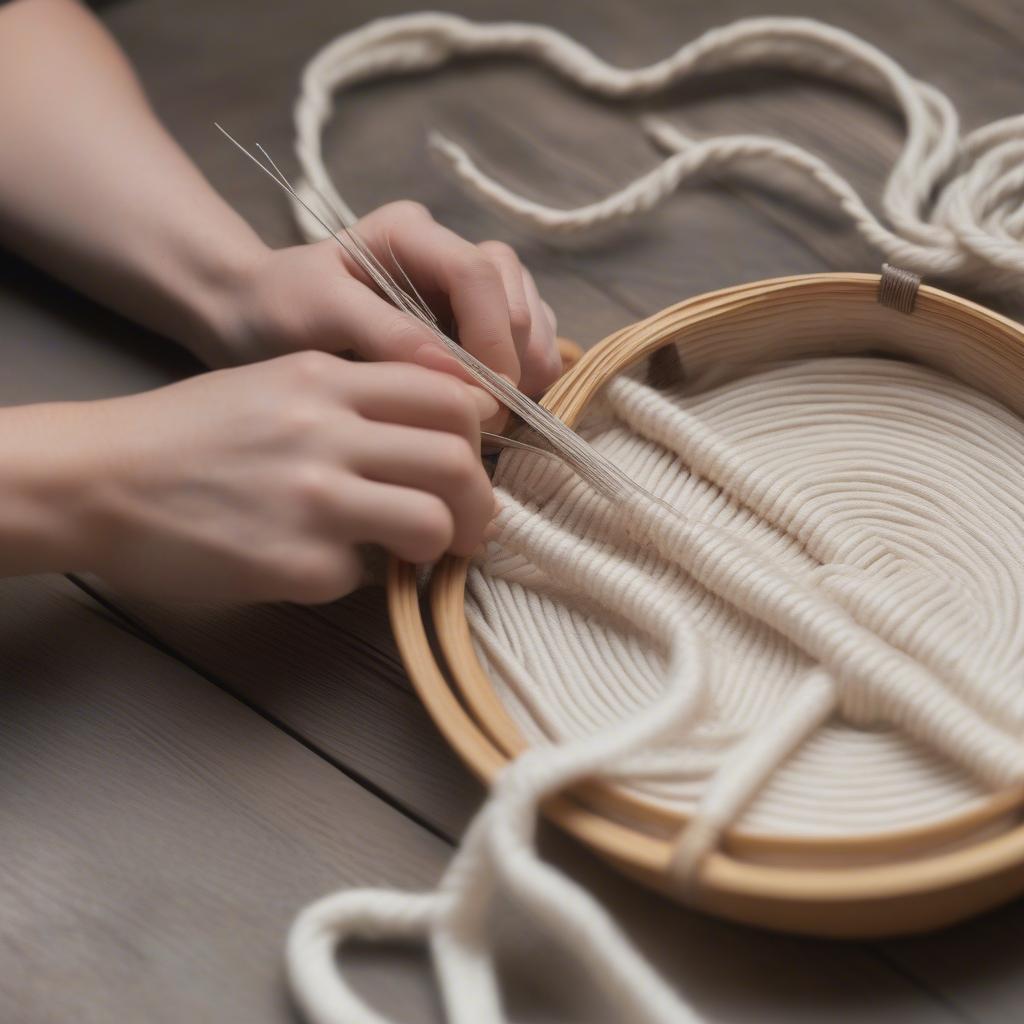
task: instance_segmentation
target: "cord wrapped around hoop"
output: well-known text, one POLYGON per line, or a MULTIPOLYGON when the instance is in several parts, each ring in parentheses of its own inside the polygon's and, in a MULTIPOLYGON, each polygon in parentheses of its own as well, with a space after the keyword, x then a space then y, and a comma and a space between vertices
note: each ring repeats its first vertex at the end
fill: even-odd
POLYGON ((904 269, 885 263, 882 268, 882 273, 879 284, 878 300, 881 304, 910 315, 913 311, 921 281, 920 276, 904 269))
POLYGON ((308 65, 296 110, 297 150, 305 175, 295 211, 308 238, 353 217, 323 166, 320 138, 335 91, 384 75, 429 70, 461 55, 518 54, 540 61, 576 85, 613 99, 644 95, 704 71, 769 64, 830 76, 896 105, 908 131, 876 217, 845 180, 815 155, 781 140, 748 135, 692 140, 669 123, 646 121, 647 134, 668 154, 660 165, 614 194, 575 210, 557 210, 518 195, 481 172, 463 148, 435 135, 431 143, 467 191, 529 231, 556 242, 632 221, 702 169, 722 172, 752 157, 781 160, 834 199, 862 235, 894 262, 881 275, 827 274, 760 282, 690 299, 608 337, 549 392, 544 409, 582 432, 615 486, 587 488, 554 461, 519 447, 503 453, 496 476, 502 507, 488 552, 474 563, 448 558, 432 577, 431 613, 442 657, 428 641, 414 568, 393 563, 388 588, 393 627, 407 670, 441 732, 492 792, 435 893, 342 892, 300 913, 288 941, 288 970, 298 1002, 316 1024, 382 1024, 337 972, 337 944, 353 937, 414 939, 428 943, 452 1024, 503 1024, 505 1016, 485 919, 498 888, 508 891, 573 952, 622 1019, 641 1024, 679 1024, 697 1019, 589 895, 538 857, 534 836, 541 811, 629 874, 662 892, 728 918, 777 929, 832 936, 888 935, 942 926, 1024 891, 1024 678, 1024 618, 1024 566, 1014 550, 1024 507, 1012 470, 1024 464, 1024 329, 983 308, 920 284, 919 273, 990 286, 1018 285, 1023 268, 1024 118, 1007 118, 961 138, 953 104, 871 46, 840 30, 804 19, 753 19, 712 31, 645 69, 617 69, 548 27, 517 24, 478 25, 444 14, 385 19, 335 40, 308 65), (779 471, 788 444, 813 471, 803 476, 779 471), (928 523, 941 522, 942 550, 929 548, 928 523), (644 376, 639 364, 659 349, 670 353, 644 376), (836 426, 853 428, 851 444, 837 441, 836 426))
MULTIPOLYGON (((790 359, 813 352, 826 336, 832 355, 883 348, 906 359, 912 356, 1009 406, 1019 416, 1024 410, 1024 329, 993 313, 942 292, 922 288, 914 316, 891 321, 876 302, 879 276, 834 274, 756 283, 696 298, 611 337, 587 355, 576 370, 558 383, 545 402, 572 425, 608 381, 661 347, 658 339, 673 338, 691 374, 721 359, 731 360, 741 342, 729 341, 731 333, 742 326, 744 338, 759 337, 766 353, 790 359)), ((951 839, 998 820, 1021 801, 1020 783, 1014 781, 974 807, 940 822, 896 830, 873 841, 841 839, 785 840, 772 852, 773 842, 737 834, 726 839, 726 848, 758 861, 748 868, 760 883, 743 882, 739 901, 731 872, 707 871, 722 856, 718 853, 704 863, 698 903, 762 925, 831 934, 877 934, 895 926, 914 930, 978 907, 959 891, 953 911, 943 901, 942 887, 925 898, 910 866, 902 880, 912 889, 901 916, 891 915, 891 906, 873 916, 866 889, 852 885, 848 919, 836 894, 844 888, 842 875, 834 875, 828 884, 831 912, 822 916, 813 900, 797 898, 802 876, 798 870, 781 883, 760 861, 807 855, 831 866, 853 858, 849 876, 858 876, 857 857, 875 858, 886 867, 872 868, 879 883, 891 880, 885 873, 914 851, 941 850, 951 839), (727 880, 728 897, 716 891, 727 880), (752 894, 761 884, 761 898, 752 894)), ((471 656, 463 569, 454 565, 441 571, 434 586, 433 615, 454 684, 473 720, 507 758, 526 744, 520 725, 497 697, 489 673, 471 656)), ((669 864, 678 864, 675 844, 663 845, 659 854, 645 853, 644 828, 659 842, 679 829, 678 819, 645 802, 626 801, 590 786, 580 795, 586 806, 636 825, 625 839, 588 826, 579 832, 616 860, 658 887, 674 890, 663 874, 669 864)), ((407 614, 396 615, 395 628, 412 677, 448 738, 479 773, 489 776, 495 770, 467 739, 468 724, 452 731, 450 714, 434 706, 438 677, 424 674, 421 649, 414 658, 403 644, 411 629, 407 614)), ((1009 703, 990 714, 1015 722, 1024 708, 1011 667, 1004 681, 1009 703)), ((1014 737, 1006 751, 1012 762, 1020 741, 1014 737)), ((959 866, 978 872, 982 856, 959 866)), ((1024 855, 1024 834, 1017 832, 1017 857, 1024 855)), ((815 685, 808 678, 807 698, 813 708, 815 685)), ((1006 879, 1005 897, 1017 889, 1006 879)), ((894 372, 888 360, 883 360, 884 373, 894 372)), ((1024 448, 1015 453, 1024 462, 1024 448)), ((536 473, 526 478, 535 486, 536 473)))
MULTIPOLYGON (((593 497, 571 514, 583 492, 564 489, 529 453, 510 452, 497 484, 506 490, 494 557, 503 560, 496 579, 531 581, 538 570, 583 602, 578 616, 551 622, 561 637, 586 646, 592 607, 609 600, 647 635, 662 635, 671 647, 648 664, 664 674, 665 686, 645 689, 602 723, 600 714, 570 737, 526 735, 506 683, 529 644, 542 642, 543 618, 530 618, 526 633, 485 595, 498 595, 465 560, 449 559, 435 571, 430 608, 443 659, 440 664, 427 638, 413 567, 394 564, 388 586, 393 629, 410 676, 441 731, 470 767, 492 785, 492 796, 435 894, 351 893, 329 897, 300 914, 289 942, 289 969, 297 997, 313 1021, 381 1021, 348 988, 335 966, 334 944, 347 936, 420 938, 431 945, 449 1016, 457 1024, 505 1021, 483 917, 497 886, 511 892, 580 958, 595 985, 631 1022, 677 1024, 697 1017, 636 952, 592 899, 539 859, 533 846, 537 813, 543 812, 639 881, 716 914, 770 928, 827 935, 883 935, 933 928, 978 911, 1024 890, 1024 762, 1019 629, 990 631, 989 674, 964 678, 953 661, 920 656, 931 637, 954 637, 955 618, 921 618, 916 639, 885 620, 893 605, 872 605, 870 588, 850 591, 838 561, 829 579, 795 547, 788 556, 791 573, 806 572, 890 652, 874 662, 864 635, 830 649, 813 647, 826 620, 779 592, 748 610, 795 639, 798 648, 825 654, 825 671, 796 672, 774 728, 742 741, 735 771, 728 760, 689 817, 656 796, 622 789, 633 777, 657 781, 674 762, 658 761, 659 746, 694 735, 716 694, 716 644, 706 625, 660 599, 661 574, 608 575, 615 556, 593 497), (895 713, 898 729, 968 755, 948 778, 915 746, 874 770, 863 745, 812 779, 835 792, 829 777, 862 766, 884 809, 899 794, 895 815, 868 814, 858 798, 830 808, 832 821, 806 831, 808 806, 777 815, 737 822, 767 778, 835 714, 839 677, 854 678, 862 657, 883 687, 891 672, 936 671, 953 702, 928 728, 925 705, 900 712, 901 693, 848 690, 842 714, 851 716, 876 754, 888 743, 875 718, 895 713), (930 798, 913 789, 885 791, 886 772, 912 764, 911 783, 936 774, 930 798), (562 524, 553 531, 522 503, 522 486, 562 524), (587 527, 569 540, 573 515, 587 527)), ((957 408, 977 428, 959 437, 945 464, 999 489, 1006 458, 1024 460, 1024 328, 969 302, 922 285, 912 315, 895 317, 877 301, 879 275, 821 274, 745 285, 689 300, 607 338, 553 387, 544 404, 600 444, 582 417, 610 400, 634 430, 660 424, 669 445, 684 421, 665 417, 667 396, 650 392, 639 369, 649 356, 671 342, 688 369, 682 393, 719 395, 749 377, 755 354, 793 401, 839 385, 854 416, 872 389, 898 389, 880 407, 895 424, 921 386, 943 400, 921 410, 957 408), (733 367, 727 378, 703 375, 717 365, 733 367), (835 374, 814 362, 824 346, 835 374)), ((699 587, 722 588, 760 529, 722 549, 713 519, 691 570, 699 587)), ((1009 571, 1002 548, 981 557, 993 580, 1017 580, 986 593, 985 608, 1012 607, 1020 595, 1020 558, 1009 571)), ((761 508, 785 495, 757 479, 756 461, 730 484, 737 507, 761 508)), ((705 437, 685 458, 702 472, 733 473, 729 458, 705 437)), ((814 552, 824 535, 812 505, 786 527, 814 552)), ((952 555, 971 571, 981 533, 952 555)), ((665 553, 675 553, 686 526, 665 524, 665 553)), ((956 487, 947 507, 969 517, 973 507, 956 487)), ((640 476, 672 483, 663 457, 640 476)), ((913 488, 916 447, 896 480, 913 488)), ((597 640, 609 667, 624 653, 597 640)), ((921 592, 941 611, 942 587, 921 592)), ((1003 500, 1024 509, 1024 497, 1005 493, 1003 500)), ((586 717, 589 705, 570 699, 570 707, 586 717)), ((990 510, 999 531, 1010 521, 990 510)))

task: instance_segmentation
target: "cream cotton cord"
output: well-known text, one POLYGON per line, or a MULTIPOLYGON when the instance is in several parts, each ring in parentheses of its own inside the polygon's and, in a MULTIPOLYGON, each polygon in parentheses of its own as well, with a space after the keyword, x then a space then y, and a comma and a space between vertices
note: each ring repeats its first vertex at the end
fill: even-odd
MULTIPOLYGON (((301 912, 289 933, 286 968, 297 1002, 313 1024, 388 1024, 346 984, 344 943, 351 939, 420 941, 429 944, 448 1020, 455 1024, 505 1024, 487 916, 499 891, 523 905, 534 922, 578 958, 620 1019, 637 1024, 682 1024, 699 1019, 684 999, 661 979, 591 896, 536 855, 535 833, 542 801, 582 780, 603 778, 642 800, 687 816, 670 865, 682 888, 698 884, 703 860, 730 827, 770 836, 867 836, 935 822, 977 806, 992 789, 1024 783, 1024 569, 1019 552, 1024 486, 1009 468, 1024 464, 1021 420, 997 402, 934 370, 886 358, 807 358, 765 363, 751 342, 748 362, 731 360, 729 380, 699 379, 659 390, 631 372, 612 381, 582 420, 581 436, 643 489, 627 500, 611 501, 557 462, 512 449, 499 462, 497 535, 470 570, 466 610, 478 652, 507 710, 532 745, 504 769, 434 893, 353 890, 329 896, 301 912)), ((497 209, 550 239, 622 222, 662 201, 689 175, 757 156, 775 157, 808 174, 840 203, 861 232, 895 261, 919 271, 990 283, 1021 274, 1022 118, 1008 119, 961 139, 949 100, 846 32, 801 19, 757 19, 714 30, 654 66, 630 71, 614 68, 555 30, 533 25, 477 25, 449 15, 425 14, 379 21, 330 43, 307 67, 296 112, 302 196, 334 227, 353 217, 323 167, 320 141, 334 91, 381 76, 425 70, 460 55, 517 54, 539 60, 579 86, 613 98, 649 94, 700 71, 769 64, 827 75, 896 103, 905 116, 908 140, 885 189, 883 226, 844 180, 815 156, 779 140, 743 136, 693 142, 663 123, 651 129, 670 157, 649 175, 582 211, 556 211, 522 199, 483 175, 454 143, 434 140, 463 183, 497 209)), ((313 217, 295 207, 308 237, 323 236, 313 217)))
MULTIPOLYGON (((1024 263, 1024 115, 1002 119, 962 136, 955 107, 939 89, 915 79, 878 48, 843 30, 810 19, 777 17, 748 19, 708 31, 669 56, 646 67, 630 69, 613 66, 562 33, 542 25, 519 23, 474 23, 453 15, 425 13, 378 20, 341 36, 323 48, 306 66, 295 110, 296 150, 304 177, 298 192, 336 227, 353 217, 322 162, 322 132, 333 111, 333 95, 363 82, 433 69, 459 57, 514 56, 538 62, 580 89, 614 100, 648 96, 705 73, 764 66, 815 75, 862 91, 899 111, 907 131, 903 148, 888 177, 881 202, 882 218, 871 211, 846 179, 814 153, 779 138, 749 134, 692 139, 661 119, 645 119, 645 133, 668 154, 662 163, 614 193, 577 209, 557 209, 517 194, 483 172, 463 147, 433 132, 430 146, 467 192, 525 230, 552 243, 566 242, 628 222, 665 201, 684 183, 702 174, 725 174, 756 157, 785 165, 835 202, 863 236, 893 263, 926 276, 991 288, 1019 286, 1024 263)), ((319 223, 296 204, 298 222, 309 239, 324 237, 319 223)))
POLYGON ((1024 489, 999 468, 1024 461, 1024 430, 999 404, 931 370, 891 359, 798 360, 693 394, 658 391, 627 375, 613 381, 580 432, 648 488, 693 513, 682 520, 640 496, 630 509, 596 495, 560 463, 513 450, 499 468, 499 533, 472 572, 467 610, 483 660, 506 688, 506 704, 536 745, 505 769, 435 894, 346 891, 315 904, 298 917, 288 943, 289 976, 302 1009, 315 1022, 382 1022, 347 986, 334 961, 338 943, 351 938, 414 938, 430 942, 448 1015, 453 1024, 504 1022, 485 917, 499 887, 576 956, 630 1022, 680 1022, 694 1019, 691 1009, 661 981, 589 896, 537 858, 533 843, 539 804, 582 778, 606 777, 692 816, 676 845, 673 869, 685 880, 696 878, 703 856, 749 807, 766 832, 850 831, 841 809, 821 822, 815 808, 841 797, 853 802, 853 829, 868 832, 936 818, 971 805, 989 788, 1024 781, 1021 668, 1024 646, 1019 614, 1024 568, 1014 551, 1024 513, 1024 489), (782 785, 760 797, 789 759, 798 762, 782 785), (876 741, 858 749, 866 765, 850 758, 850 744, 863 736, 876 741), (884 726, 893 724, 911 738, 900 743, 884 726), (944 758, 960 770, 934 768, 944 758))

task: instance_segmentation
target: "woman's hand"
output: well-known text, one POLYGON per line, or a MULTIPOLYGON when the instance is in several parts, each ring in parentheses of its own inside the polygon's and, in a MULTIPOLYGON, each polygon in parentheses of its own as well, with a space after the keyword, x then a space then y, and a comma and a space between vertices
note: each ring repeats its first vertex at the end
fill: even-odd
MULTIPOLYGON (((424 326, 380 297, 334 239, 317 244, 264 252, 251 262, 228 290, 219 316, 214 316, 223 363, 247 363, 295 350, 351 351, 363 360, 411 362, 466 377, 461 367, 424 326)), ((358 234, 401 283, 396 263, 432 308, 443 328, 456 325, 460 343, 494 370, 511 378, 526 394, 537 395, 556 379, 560 371, 553 312, 540 297, 532 277, 509 246, 496 241, 473 245, 434 221, 424 206, 403 200, 380 208, 358 222, 358 234)))
POLYGON ((356 364, 319 352, 303 352, 243 367, 209 373, 145 394, 91 403, 11 409, 21 417, 39 409, 36 427, 23 429, 42 453, 60 447, 63 464, 76 467, 80 487, 64 506, 75 511, 75 551, 64 550, 62 567, 92 570, 123 590, 153 596, 227 602, 286 600, 311 603, 333 600, 364 581, 359 545, 373 542, 411 562, 431 562, 447 551, 465 555, 475 550, 494 511, 494 495, 479 459, 479 423, 498 409, 494 399, 448 375, 418 366, 398 364, 356 364))
MULTIPOLYGON (((127 61, 99 21, 72 0, 0 5, 0 123, 17 142, 0 161, 0 240, 90 296, 185 346, 210 366, 237 366, 144 395, 93 403, 65 403, 0 410, 0 574, 90 568, 121 586, 146 593, 224 600, 330 600, 355 586, 362 575, 356 545, 374 541, 410 560, 427 561, 447 550, 466 553, 480 541, 494 499, 478 458, 479 420, 501 416, 495 402, 463 382, 462 368, 425 327, 380 299, 334 241, 272 252, 210 186, 154 116, 127 61), (308 350, 354 353, 366 363, 353 363, 308 350), (122 157, 132 153, 128 178, 122 157)), ((382 262, 398 265, 466 349, 534 395, 559 374, 553 316, 510 248, 499 243, 471 244, 437 224, 415 203, 395 203, 366 216, 357 229, 382 262)))
MULTIPOLYGON (((187 347, 209 366, 225 367, 313 348, 334 353, 352 350, 365 360, 407 361, 460 373, 460 366, 423 327, 391 307, 371 289, 334 240, 272 252, 211 187, 154 116, 125 57, 102 24, 80 3, 62 0, 0 5, 0 119, 5 137, 18 139, 0 158, 0 241, 106 305, 187 347), (124 153, 131 153, 130 172, 125 170, 124 153), (94 129, 100 121, 105 126, 100 140, 94 129)), ((395 259, 446 326, 455 325, 461 344, 529 394, 539 394, 559 373, 553 318, 511 248, 496 242, 474 245, 441 226, 419 204, 398 201, 367 215, 357 228, 377 257, 389 267, 395 259)), ((257 173, 239 160, 238 175, 257 173)))

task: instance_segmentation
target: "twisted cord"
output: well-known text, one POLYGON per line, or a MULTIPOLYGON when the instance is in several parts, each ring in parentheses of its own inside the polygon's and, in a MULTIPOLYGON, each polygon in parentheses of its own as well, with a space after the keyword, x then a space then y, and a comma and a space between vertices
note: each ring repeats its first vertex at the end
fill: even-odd
MULTIPOLYGON (((737 68, 772 67, 823 77, 863 91, 900 112, 907 130, 903 147, 886 180, 879 217, 868 208, 851 184, 820 157, 783 139, 753 135, 733 135, 694 140, 660 119, 645 119, 645 132, 667 155, 662 163, 608 196, 575 209, 559 209, 518 194, 483 172, 464 148, 435 132, 430 135, 431 148, 469 194, 524 230, 553 243, 568 242, 627 223, 666 201, 680 186, 703 174, 726 174, 754 158, 772 160, 791 169, 836 202, 860 234, 891 261, 920 274, 994 288, 1018 287, 1024 259, 1024 116, 1006 117, 961 137, 957 114, 949 99, 935 87, 915 79, 884 53, 848 32, 805 18, 754 18, 710 30, 666 58, 639 69, 614 67, 560 32, 545 26, 515 23, 475 24, 453 15, 419 14, 380 20, 333 40, 308 63, 295 109, 296 151, 305 176, 299 192, 326 217, 339 224, 353 215, 324 167, 321 139, 336 93, 368 80, 432 69, 463 56, 512 55, 539 62, 580 89, 615 100, 651 95, 698 75, 737 68)), ((306 238, 322 238, 322 228, 296 203, 296 216, 306 238)))
MULTIPOLYGON (((622 1019, 644 1024, 683 1024, 697 1019, 588 894, 538 858, 534 834, 542 801, 581 780, 599 776, 688 817, 668 866, 684 889, 695 884, 707 855, 736 821, 774 835, 851 835, 931 823, 975 806, 989 788, 1023 783, 1024 566, 1016 554, 1024 494, 1004 469, 1024 460, 1024 431, 1002 408, 935 372, 886 360, 830 359, 761 370, 700 394, 658 391, 627 375, 609 384, 583 435, 642 487, 623 504, 587 487, 559 463, 512 451, 502 457, 497 482, 502 500, 497 536, 470 573, 467 612, 481 659, 532 746, 503 771, 435 893, 356 891, 329 896, 301 912, 288 936, 288 975, 299 1005, 314 1024, 387 1024, 351 990, 337 964, 338 947, 351 938, 421 941, 430 946, 449 1021, 455 1024, 505 1024, 486 914, 500 888, 580 961, 622 1019)), ((516 24, 475 25, 452 15, 426 14, 381 20, 331 42, 307 66, 295 112, 302 195, 331 224, 353 217, 323 165, 321 138, 336 91, 380 77, 432 69, 460 56, 509 53, 539 61, 583 89, 614 99, 654 93, 691 75, 737 67, 778 66, 830 77, 896 106, 905 119, 907 140, 887 182, 879 218, 824 160, 784 140, 748 135, 693 140, 662 120, 644 126, 666 157, 660 165, 614 194, 577 210, 556 210, 517 195, 480 171, 464 149, 436 135, 431 144, 469 191, 521 225, 555 242, 623 223, 661 203, 698 173, 723 173, 753 158, 778 160, 812 180, 889 259, 920 273, 991 285, 1019 282, 1024 265, 1024 117, 1003 119, 963 137, 949 99, 850 34, 804 19, 754 19, 711 31, 646 69, 617 69, 551 28, 516 24)), ((297 203, 300 226, 311 239, 322 229, 297 203)))
POLYGON ((693 513, 674 517, 640 491, 628 509, 591 490, 560 463, 511 450, 499 465, 497 535, 469 577, 468 612, 485 666, 512 690, 501 695, 534 745, 505 768, 435 894, 343 893, 316 904, 297 918, 288 946, 289 974, 305 1012, 315 1023, 383 1024, 349 989, 333 961, 335 945, 351 937, 412 938, 429 943, 452 1024, 505 1024, 486 917, 498 891, 505 891, 580 962, 622 1018, 642 1024, 679 1024, 696 1019, 691 1008, 661 980, 591 897, 538 858, 533 837, 542 801, 582 779, 605 776, 689 815, 668 866, 684 891, 698 879, 703 860, 727 828, 752 811, 774 835, 858 828, 871 832, 942 819, 975 803, 989 787, 1024 783, 1022 679, 1024 563, 1012 552, 1024 513, 1024 490, 1002 468, 1024 459, 1024 428, 998 404, 934 371, 888 359, 832 358, 784 364, 699 393, 657 390, 628 375, 613 380, 581 433, 654 493, 693 513), (868 730, 895 725, 911 740, 868 730))
MULTIPOLYGON (((625 598, 617 597, 617 606, 640 628, 653 612, 671 651, 665 687, 655 700, 611 728, 556 746, 534 748, 510 763, 494 785, 493 796, 473 824, 435 894, 405 894, 374 890, 342 892, 307 907, 293 923, 286 948, 289 981, 307 1018, 319 1024, 388 1024, 350 988, 333 960, 338 944, 353 938, 384 940, 429 938, 448 1016, 452 1024, 501 1024, 505 1020, 487 939, 485 917, 500 883, 566 948, 578 955, 594 981, 629 1020, 644 1024, 686 1024, 699 1020, 625 938, 605 910, 578 885, 538 859, 533 838, 540 804, 545 798, 628 757, 631 752, 687 732, 705 702, 703 646, 684 619, 658 610, 641 576, 635 573, 625 598)), ((533 550, 538 563, 559 572, 575 563, 568 537, 551 535, 533 550)), ((524 512, 511 507, 501 517, 512 531, 524 512)))

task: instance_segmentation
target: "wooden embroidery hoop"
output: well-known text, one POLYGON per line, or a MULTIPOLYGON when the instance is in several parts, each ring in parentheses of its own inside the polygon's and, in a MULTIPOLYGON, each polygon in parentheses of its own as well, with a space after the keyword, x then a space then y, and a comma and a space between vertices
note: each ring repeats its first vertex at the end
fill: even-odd
MULTIPOLYGON (((925 931, 963 919, 1024 892, 1024 788, 1000 791, 972 810, 932 825, 853 838, 780 838, 733 829, 702 865, 696 882, 684 891, 669 870, 671 850, 685 818, 594 780, 545 804, 545 815, 629 875, 659 891, 716 915, 770 929, 834 937, 876 937, 925 931)), ((879 349, 924 361, 999 399, 1024 416, 1024 327, 977 304, 931 287, 910 288, 888 269, 886 274, 829 273, 781 278, 742 285, 688 299, 608 337, 582 357, 548 392, 542 404, 574 426, 591 399, 610 378, 669 343, 677 343, 684 363, 688 352, 727 349, 728 339, 743 331, 777 356, 800 354, 800 346, 825 336, 850 350, 879 349)), ((402 658, 418 693, 445 738, 477 776, 487 783, 527 744, 500 701, 474 650, 464 608, 467 560, 448 557, 437 566, 430 582, 430 610, 444 664, 440 663, 428 639, 413 566, 393 560, 388 580, 390 618, 402 658)))

